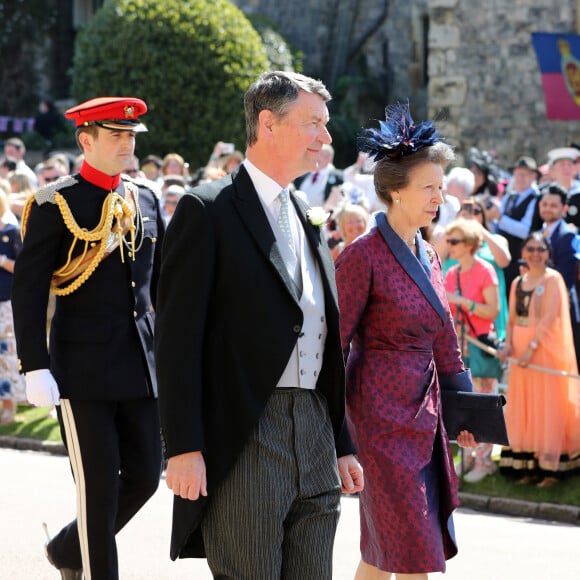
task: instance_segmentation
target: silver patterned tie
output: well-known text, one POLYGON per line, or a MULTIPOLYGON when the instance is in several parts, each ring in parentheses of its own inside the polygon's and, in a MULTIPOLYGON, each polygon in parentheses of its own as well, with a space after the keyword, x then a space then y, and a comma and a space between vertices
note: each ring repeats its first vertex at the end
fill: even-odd
POLYGON ((280 201, 280 207, 278 217, 278 223, 288 243, 290 248, 294 250, 294 245, 289 216, 289 195, 288 190, 284 189, 279 193, 278 197, 280 201))

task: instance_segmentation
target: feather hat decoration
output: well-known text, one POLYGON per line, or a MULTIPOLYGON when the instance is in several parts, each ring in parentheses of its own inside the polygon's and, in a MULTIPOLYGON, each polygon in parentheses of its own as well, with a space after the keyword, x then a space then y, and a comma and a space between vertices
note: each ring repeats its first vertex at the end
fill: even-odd
POLYGON ((441 140, 435 127, 431 121, 427 121, 415 124, 411 116, 408 104, 397 103, 392 105, 388 105, 385 110, 385 121, 379 121, 379 128, 366 129, 358 138, 359 151, 367 152, 374 161, 378 161, 385 157, 398 158, 417 152, 425 147, 433 145, 441 140))

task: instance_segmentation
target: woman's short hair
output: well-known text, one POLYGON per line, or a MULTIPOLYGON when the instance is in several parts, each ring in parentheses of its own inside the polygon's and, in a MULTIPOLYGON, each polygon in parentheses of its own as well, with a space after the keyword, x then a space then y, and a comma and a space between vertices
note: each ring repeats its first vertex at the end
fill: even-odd
POLYGON ((165 155, 162 161, 162 173, 166 174, 167 168, 171 161, 175 161, 181 167, 181 171, 183 174, 185 167, 185 159, 178 153, 173 152, 165 155))
POLYGON ((369 213, 363 206, 355 204, 347 203, 341 208, 335 217, 336 223, 342 232, 344 223, 349 216, 355 215, 360 217, 364 220, 365 224, 365 229, 368 225, 369 219, 369 213))
POLYGON ((481 232, 481 225, 473 220, 462 218, 460 217, 448 224, 445 229, 445 235, 447 236, 453 232, 456 231, 460 232, 462 238, 465 244, 471 248, 472 255, 481 245, 483 241, 483 235, 481 232))
POLYGON ((403 188, 407 186, 409 182, 411 172, 419 165, 426 163, 433 163, 441 165, 444 169, 454 158, 453 149, 446 143, 439 141, 433 145, 425 147, 414 153, 395 158, 384 157, 376 163, 374 170, 374 183, 376 192, 381 201, 388 206, 392 205, 393 201, 392 192, 403 188))
POLYGON ((29 176, 29 175, 20 171, 16 170, 8 174, 7 178, 12 187, 15 183, 17 187, 17 192, 29 192, 33 191, 33 185, 29 176))
POLYGON ((462 188, 466 197, 470 196, 475 186, 475 178, 472 171, 465 167, 460 167, 456 166, 451 169, 445 178, 445 184, 455 183, 462 188))

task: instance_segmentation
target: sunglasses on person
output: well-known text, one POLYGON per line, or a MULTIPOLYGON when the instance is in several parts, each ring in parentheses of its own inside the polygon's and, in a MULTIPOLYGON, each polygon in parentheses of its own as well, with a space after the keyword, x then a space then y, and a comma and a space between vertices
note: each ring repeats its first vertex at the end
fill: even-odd
POLYGON ((531 246, 529 247, 525 247, 524 250, 530 253, 543 253, 548 251, 546 247, 535 247, 531 246))
POLYGON ((465 241, 465 239, 447 238, 446 241, 446 243, 451 245, 454 246, 458 245, 458 244, 466 242, 465 241))
POLYGON ((470 215, 481 215, 483 212, 481 208, 473 205, 465 205, 461 207, 461 211, 462 211, 470 215))

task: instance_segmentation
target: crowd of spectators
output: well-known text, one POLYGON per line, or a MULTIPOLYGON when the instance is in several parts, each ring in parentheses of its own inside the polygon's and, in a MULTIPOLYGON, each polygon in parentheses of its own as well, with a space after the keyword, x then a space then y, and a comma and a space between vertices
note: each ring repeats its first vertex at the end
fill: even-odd
MULTIPOLYGON (((473 300, 491 304, 481 319, 506 345, 506 352, 520 352, 509 343, 512 335, 505 333, 508 322, 508 298, 515 293, 522 266, 522 244, 532 232, 541 232, 550 244, 551 254, 548 263, 556 276, 562 277, 566 293, 562 299, 569 313, 573 341, 563 346, 576 354, 576 364, 580 351, 580 318, 578 261, 580 257, 578 229, 580 222, 580 151, 575 145, 549 150, 541 165, 530 155, 523 155, 504 169, 493 153, 473 147, 467 152, 465 166, 455 166, 447 170, 443 202, 432 225, 422 229, 422 234, 437 250, 445 272, 453 277, 458 270, 464 275, 459 258, 484 265, 472 275, 472 287, 480 288, 473 300), (488 301, 490 292, 498 298, 488 301)), ((365 153, 359 153, 353 164, 343 169, 334 166, 334 147, 325 144, 320 153, 317 170, 304 175, 293 183, 295 193, 314 207, 322 207, 328 213, 325 234, 334 259, 356 238, 374 227, 374 214, 387 208, 375 194, 372 163, 365 153)), ((153 154, 128 160, 125 173, 131 177, 154 183, 160 199, 164 220, 168 223, 180 198, 198 184, 218 179, 230 173, 244 161, 244 154, 234 144, 218 141, 204 166, 193 169, 179 152, 169 152, 163 157, 153 154)), ((63 153, 50 153, 47 158, 33 168, 25 164, 26 148, 19 138, 5 140, 3 153, 0 157, 0 190, 7 198, 1 223, 18 228, 24 205, 37 188, 74 173, 82 160, 63 153)), ((487 447, 476 451, 464 462, 468 479, 476 481, 493 471, 487 447)), ((474 377, 477 388, 483 392, 498 391, 498 381, 491 377, 474 377)), ((22 395, 16 386, 4 388, 0 396, 5 401, 20 401, 22 395)), ((11 420, 13 406, 7 402, 4 406, 3 421, 11 420)), ((473 329, 461 327, 462 334, 474 334, 473 329)), ((468 354, 467 342, 462 341, 463 353, 468 354)), ((514 405, 507 388, 508 407, 514 405)), ((539 380, 547 380, 547 374, 539 372, 539 380)), ((450 289, 450 302, 454 302, 455 291, 450 289)), ((0 356, 13 356, 7 348, 0 356)), ((527 362, 534 363, 535 353, 527 362)), ((517 373, 527 372, 520 366, 517 373)), ((508 382, 505 374, 501 381, 508 382)))

